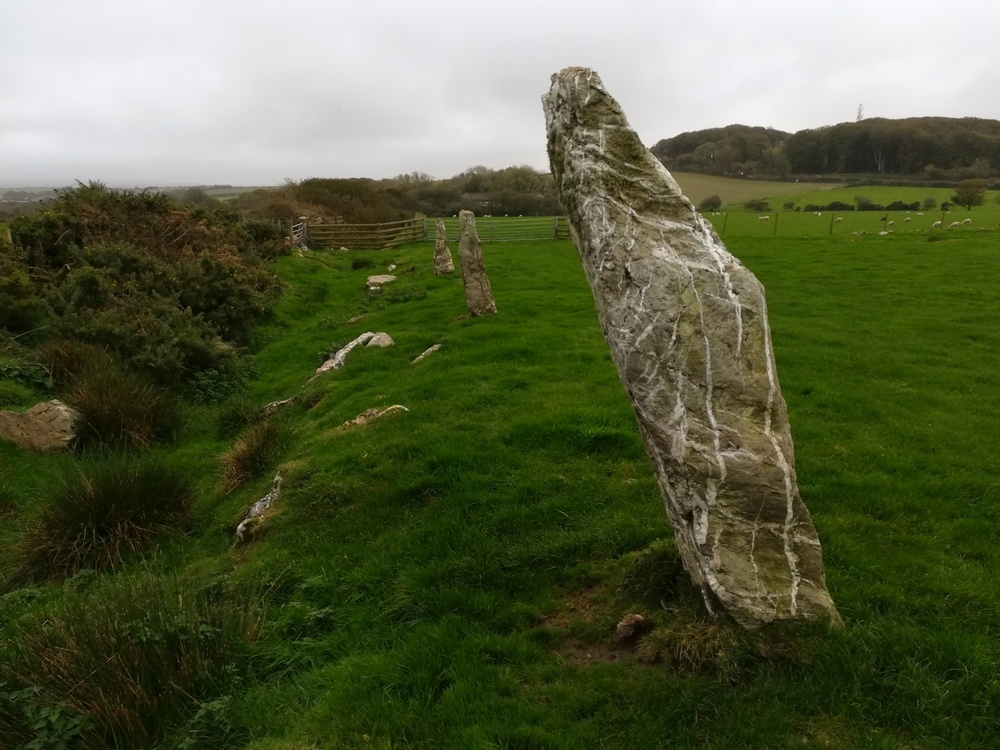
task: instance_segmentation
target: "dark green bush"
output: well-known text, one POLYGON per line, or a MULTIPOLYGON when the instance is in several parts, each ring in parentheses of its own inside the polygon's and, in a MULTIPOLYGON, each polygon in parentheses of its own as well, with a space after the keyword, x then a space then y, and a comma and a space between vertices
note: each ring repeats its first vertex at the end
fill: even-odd
POLYGON ((179 399, 173 394, 138 376, 109 367, 89 371, 79 378, 68 394, 67 400, 80 414, 77 426, 77 446, 82 449, 145 448, 154 444, 173 440, 180 431, 183 420, 179 399))
POLYGON ((719 209, 722 205, 722 201, 720 196, 714 194, 702 200, 698 207, 698 211, 702 212, 715 211, 719 209))
POLYGON ((145 460, 120 460, 65 480, 36 522, 18 542, 8 582, 18 586, 29 581, 66 578, 83 569, 108 570, 140 555, 150 542, 163 533, 184 531, 189 519, 189 507, 193 497, 193 486, 183 473, 162 463, 145 460))
POLYGON ((14 627, 14 637, 0 660, 0 747, 57 747, 91 749, 151 747, 172 736, 186 724, 193 743, 217 723, 197 713, 220 700, 247 672, 250 645, 257 639, 265 605, 258 591, 232 592, 191 588, 145 576, 137 579, 113 579, 87 592, 69 592, 53 610, 24 617, 14 627))

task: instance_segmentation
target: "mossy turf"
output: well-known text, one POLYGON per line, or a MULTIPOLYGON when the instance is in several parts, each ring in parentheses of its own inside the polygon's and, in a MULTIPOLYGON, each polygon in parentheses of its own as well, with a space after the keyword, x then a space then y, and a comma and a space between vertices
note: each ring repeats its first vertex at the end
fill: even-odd
MULTIPOLYGON (((284 472, 283 497, 247 546, 231 548, 232 529, 251 503, 269 490, 270 471, 228 495, 219 490, 219 457, 233 442, 219 437, 218 407, 193 407, 179 445, 154 449, 197 480, 190 538, 163 544, 157 564, 179 576, 265 582, 271 600, 253 656, 253 674, 225 697, 227 732, 192 736, 206 746, 226 746, 227 735, 252 748, 715 748, 758 747, 917 748, 991 747, 1000 735, 1000 581, 996 418, 1000 408, 1000 306, 996 305, 998 240, 991 232, 928 243, 926 237, 776 238, 733 232, 726 242, 766 286, 781 383, 789 408, 801 491, 823 541, 830 589, 847 625, 840 632, 804 632, 773 641, 718 633, 702 621, 694 598, 678 577, 669 524, 626 397, 607 352, 581 266, 569 241, 484 246, 499 315, 468 318, 459 276, 433 276, 431 244, 368 254, 375 267, 352 269, 355 253, 317 252, 278 260, 285 291, 273 321, 255 334, 259 377, 248 397, 258 405, 299 395, 284 414, 296 436, 276 461, 284 472), (394 347, 353 350, 345 368, 305 384, 327 352, 367 331, 387 331, 394 347), (643 612, 657 624, 655 647, 634 651, 614 643, 614 624, 629 612, 643 612), (394 262, 399 285, 421 293, 366 295, 365 278, 394 262), (363 411, 397 404, 409 409, 364 427, 340 428, 363 411), (639 658, 667 648, 690 658, 639 658), (434 343, 443 348, 416 365, 410 361, 434 343)), ((0 543, 7 544, 46 500, 51 466, 102 459, 35 457, 2 445, 8 512, 0 517, 0 543)), ((9 639, 17 614, 38 606, 22 595, 0 626, 9 639)), ((58 599, 60 590, 46 587, 35 594, 42 602, 58 599)))

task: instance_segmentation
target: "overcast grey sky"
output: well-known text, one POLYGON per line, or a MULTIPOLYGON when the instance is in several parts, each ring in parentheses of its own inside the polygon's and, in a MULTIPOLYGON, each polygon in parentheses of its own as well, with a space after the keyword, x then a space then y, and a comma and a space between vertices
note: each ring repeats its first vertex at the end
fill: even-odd
POLYGON ((678 3, 671 0, 505 0, 501 2, 346 0, 0 0, 0 186, 65 185, 93 179, 120 186, 199 184, 277 185, 287 178, 364 176, 378 178, 418 170, 443 179, 479 163, 496 169, 518 163, 548 170, 541 100, 552 73, 571 64, 595 68, 647 145, 684 131, 741 123, 791 131, 853 120, 860 102, 867 117, 960 116, 1000 118, 1000 3, 991 1, 891 0, 824 3, 730 0, 678 3))

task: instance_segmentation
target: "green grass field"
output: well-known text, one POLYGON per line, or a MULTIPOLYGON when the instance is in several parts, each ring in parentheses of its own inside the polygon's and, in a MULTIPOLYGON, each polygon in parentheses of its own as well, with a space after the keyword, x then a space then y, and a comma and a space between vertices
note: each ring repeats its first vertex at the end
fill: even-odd
POLYGON ((769 199, 775 196, 796 196, 800 193, 809 195, 824 194, 838 186, 828 183, 783 182, 760 180, 751 180, 681 172, 671 172, 685 194, 696 205, 711 195, 719 195, 725 205, 738 204, 750 199, 757 198, 769 199))
MULTIPOLYGON (((377 268, 351 270, 352 253, 318 252, 279 260, 286 291, 275 320, 258 334, 260 376, 250 396, 259 404, 301 393, 308 397, 289 414, 297 438, 281 457, 285 492, 275 512, 248 547, 230 547, 232 530, 246 508, 268 490, 269 474, 228 495, 221 492, 218 456, 232 444, 216 437, 216 406, 192 409, 183 443, 155 452, 196 479, 195 527, 185 540, 167 540, 149 563, 152 570, 185 580, 266 581, 270 602, 249 674, 200 714, 185 747, 326 748, 986 748, 1000 745, 1000 470, 996 461, 1000 404, 1000 319, 997 234, 965 230, 933 243, 917 232, 878 237, 788 231, 812 215, 782 216, 777 237, 730 211, 727 244, 766 286, 780 379, 790 412, 801 492, 823 541, 830 590, 847 624, 841 632, 799 634, 784 644, 720 634, 704 621, 676 572, 671 531, 626 397, 610 360, 579 261, 569 241, 487 244, 484 255, 500 314, 469 320, 459 277, 434 277, 430 243, 372 254, 377 268), (653 664, 614 644, 613 625, 628 612, 643 612, 681 646, 653 664), (381 329, 396 339, 393 348, 355 350, 345 367, 300 390, 330 346, 381 329), (338 429, 363 410, 396 404, 410 410, 364 428, 338 429), (379 298, 367 298, 364 278, 394 262, 401 277, 379 298), (436 342, 443 350, 414 365, 410 360, 436 342)), ((0 546, 9 546, 48 499, 54 474, 101 458, 51 458, 0 445, 0 464, 7 473, 8 511, 0 507, 0 546)), ((15 636, 17 618, 64 597, 62 585, 50 583, 0 600, 0 643, 15 636)))

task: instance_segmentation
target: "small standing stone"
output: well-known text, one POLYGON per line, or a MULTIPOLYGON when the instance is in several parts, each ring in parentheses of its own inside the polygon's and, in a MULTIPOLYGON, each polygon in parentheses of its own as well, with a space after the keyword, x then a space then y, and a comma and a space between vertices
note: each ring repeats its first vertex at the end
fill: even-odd
POLYGON ((262 498, 254 503, 243 520, 238 526, 235 533, 234 545, 238 545, 245 541, 245 535, 257 527, 264 519, 264 514, 280 496, 282 476, 280 470, 274 477, 271 490, 262 498))
POLYGON ((463 210, 459 213, 461 232, 459 250, 459 255, 467 305, 470 314, 474 316, 483 316, 498 313, 488 277, 485 270, 481 245, 477 232, 474 214, 470 211, 463 210))
POLYGON ((445 225, 442 219, 438 219, 436 223, 436 234, 434 264, 434 273, 437 275, 444 275, 454 273, 454 265, 453 258, 447 244, 447 234, 445 225))

